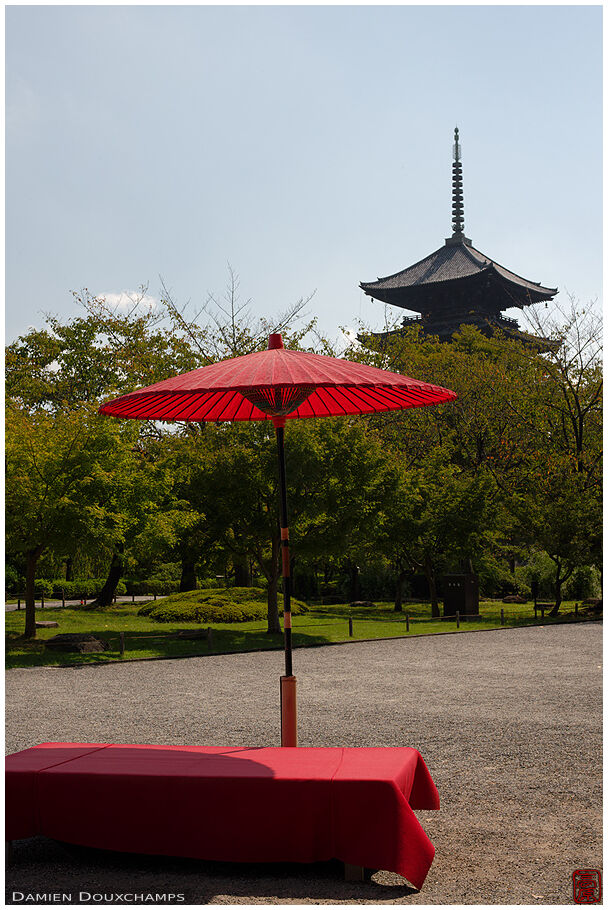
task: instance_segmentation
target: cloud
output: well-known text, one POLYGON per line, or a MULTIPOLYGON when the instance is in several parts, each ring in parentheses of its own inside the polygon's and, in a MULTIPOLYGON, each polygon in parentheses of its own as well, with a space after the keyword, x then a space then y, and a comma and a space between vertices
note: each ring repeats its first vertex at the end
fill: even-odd
POLYGON ((140 291, 122 291, 120 292, 103 292, 98 296, 104 298, 107 305, 114 309, 127 311, 131 309, 135 306, 152 310, 158 305, 158 299, 148 294, 144 294, 140 291))

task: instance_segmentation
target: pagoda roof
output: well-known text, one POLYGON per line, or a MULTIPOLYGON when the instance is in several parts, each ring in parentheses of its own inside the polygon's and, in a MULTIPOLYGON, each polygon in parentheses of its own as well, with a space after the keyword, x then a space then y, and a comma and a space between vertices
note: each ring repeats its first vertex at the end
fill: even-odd
POLYGON ((441 286, 486 273, 491 274, 515 287, 525 299, 525 303, 533 303, 551 298, 557 293, 557 289, 546 288, 536 282, 530 281, 505 268, 472 246, 466 239, 458 240, 451 238, 441 247, 420 261, 394 274, 373 282, 361 282, 360 287, 370 296, 382 300, 384 292, 390 292, 391 302, 396 302, 393 294, 403 291, 406 297, 408 289, 425 287, 431 290, 433 285, 441 286))

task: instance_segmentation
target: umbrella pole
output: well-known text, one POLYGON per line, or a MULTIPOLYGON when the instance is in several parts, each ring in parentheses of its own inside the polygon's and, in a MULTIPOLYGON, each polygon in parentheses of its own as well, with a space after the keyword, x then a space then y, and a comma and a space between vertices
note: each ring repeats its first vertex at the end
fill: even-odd
POLYGON ((289 535, 287 511, 286 474, 285 466, 284 435, 285 418, 275 417, 273 420, 276 434, 279 466, 280 492, 280 508, 282 570, 284 614, 285 666, 285 675, 280 677, 281 707, 281 746, 297 746, 296 678, 293 674, 292 665, 291 587, 289 548, 289 535))

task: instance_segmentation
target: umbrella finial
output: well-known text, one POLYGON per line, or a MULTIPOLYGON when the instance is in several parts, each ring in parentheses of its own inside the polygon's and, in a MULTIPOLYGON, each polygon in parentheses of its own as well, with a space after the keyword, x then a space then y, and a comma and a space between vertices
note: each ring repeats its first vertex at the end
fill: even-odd
POLYGON ((284 348, 284 346, 282 338, 282 334, 278 333, 274 333, 269 335, 268 350, 275 349, 284 348))

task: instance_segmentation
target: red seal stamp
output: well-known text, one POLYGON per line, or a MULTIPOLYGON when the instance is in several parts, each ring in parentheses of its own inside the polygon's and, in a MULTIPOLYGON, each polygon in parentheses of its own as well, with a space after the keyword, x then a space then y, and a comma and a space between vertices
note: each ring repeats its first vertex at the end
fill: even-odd
POLYGON ((601 900, 601 875, 599 870, 595 869, 577 869, 572 873, 573 887, 573 899, 576 904, 598 904, 601 900))

